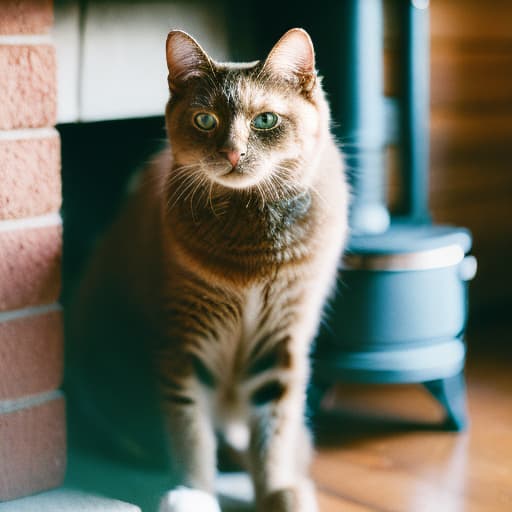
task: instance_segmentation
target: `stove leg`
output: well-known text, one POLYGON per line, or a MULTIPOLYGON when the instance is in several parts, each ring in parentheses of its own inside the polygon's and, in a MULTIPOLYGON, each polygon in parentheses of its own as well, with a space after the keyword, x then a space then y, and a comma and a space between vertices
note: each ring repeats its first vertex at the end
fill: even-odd
POLYGON ((442 429, 454 431, 461 431, 465 429, 467 425, 466 390, 464 374, 461 372, 453 376, 443 379, 424 382, 423 386, 435 397, 444 408, 446 412, 446 419, 442 425, 442 429))

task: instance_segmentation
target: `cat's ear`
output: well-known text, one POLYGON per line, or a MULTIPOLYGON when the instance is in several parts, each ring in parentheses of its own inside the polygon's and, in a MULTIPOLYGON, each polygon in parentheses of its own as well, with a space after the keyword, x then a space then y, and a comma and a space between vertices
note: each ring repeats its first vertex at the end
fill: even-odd
POLYGON ((203 76, 211 70, 211 63, 207 54, 195 40, 188 34, 180 30, 173 30, 168 34, 166 46, 166 55, 169 74, 168 81, 171 92, 177 92, 184 87, 185 84, 190 78, 203 76))
POLYGON ((315 61, 315 55, 313 45, 310 37, 305 30, 298 28, 294 28, 285 33, 272 49, 265 62, 263 68, 264 70, 276 75, 281 76, 298 85, 304 92, 308 93, 313 89, 316 80, 315 61))

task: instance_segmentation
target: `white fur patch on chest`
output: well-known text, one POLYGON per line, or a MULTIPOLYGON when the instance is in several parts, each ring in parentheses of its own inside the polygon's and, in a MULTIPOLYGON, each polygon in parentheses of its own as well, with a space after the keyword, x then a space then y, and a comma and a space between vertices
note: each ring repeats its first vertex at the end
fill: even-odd
POLYGON ((255 335, 261 327, 260 324, 260 318, 263 305, 263 287, 260 285, 254 285, 247 289, 242 314, 242 336, 243 340, 248 340, 255 336, 255 335))

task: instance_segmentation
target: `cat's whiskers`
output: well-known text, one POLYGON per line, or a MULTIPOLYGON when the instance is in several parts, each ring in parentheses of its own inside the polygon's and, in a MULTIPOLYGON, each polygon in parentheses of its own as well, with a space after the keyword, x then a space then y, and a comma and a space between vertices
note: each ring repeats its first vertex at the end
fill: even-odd
POLYGON ((167 188, 169 195, 169 199, 176 196, 177 192, 178 194, 182 188, 195 179, 194 173, 192 173, 188 170, 175 175, 172 178, 168 180, 167 184, 167 188))
POLYGON ((262 182, 256 182, 255 186, 256 186, 257 191, 261 200, 261 207, 262 211, 264 209, 266 204, 265 197, 266 193, 265 188, 265 183, 264 181, 262 182))
POLYGON ((282 185, 279 179, 276 174, 271 174, 268 180, 265 185, 266 185, 268 191, 269 199, 273 202, 279 201, 282 197, 284 190, 282 185))
MULTIPOLYGON (((327 200, 325 198, 320 192, 316 186, 310 183, 306 186, 299 186, 292 183, 291 186, 295 188, 297 195, 301 193, 305 192, 306 189, 309 190, 314 194, 325 204, 327 204, 327 200)), ((280 169, 285 173, 287 178, 291 179, 290 175, 293 171, 293 169, 285 166, 282 166, 280 169)), ((299 157, 298 161, 298 165, 303 165, 303 159, 299 157)), ((278 175, 280 180, 284 180, 283 176, 278 175)))
POLYGON ((196 186, 193 189, 189 194, 185 200, 188 200, 188 197, 190 197, 189 203, 190 205, 191 216, 194 222, 197 222, 197 219, 194 213, 194 198, 197 192, 200 191, 202 192, 200 193, 204 193, 204 188, 206 179, 202 175, 197 182, 196 186))
POLYGON ((190 195, 190 205, 192 218, 195 222, 194 206, 204 198, 206 206, 210 208, 215 217, 219 217, 215 207, 213 198, 213 194, 215 183, 211 178, 208 178, 208 175, 211 171, 224 170, 227 166, 223 163, 201 159, 198 164, 200 172, 200 177, 196 186, 190 195), (200 192, 199 199, 194 204, 194 198, 198 191, 200 192))
POLYGON ((208 203, 212 212, 216 218, 218 215, 215 209, 212 198, 213 189, 214 185, 213 181, 210 180, 210 182, 208 194, 208 203))
MULTIPOLYGON (((311 183, 310 182, 307 186, 307 187, 315 196, 319 198, 319 199, 323 204, 327 204, 327 200, 325 198, 320 192, 317 187, 311 183)), ((298 157, 296 160, 296 165, 297 167, 306 165, 305 159, 302 157, 298 157)), ((290 174, 293 173, 294 168, 289 168, 285 166, 283 166, 283 172, 284 170, 287 174, 290 179, 291 178, 290 174)))
POLYGON ((313 193, 323 204, 328 204, 327 200, 326 199, 316 186, 311 183, 309 183, 306 188, 297 189, 299 193, 303 193, 306 189, 313 193))
POLYGON ((168 177, 166 180, 166 186, 169 194, 177 193, 176 192, 182 185, 181 180, 184 182, 188 181, 193 175, 197 173, 198 169, 198 164, 187 164, 175 168, 170 172, 168 177), (178 183, 175 189, 176 190, 172 190, 177 181, 178 183))
POLYGON ((265 193, 266 199, 267 197, 267 202, 272 202, 276 201, 279 197, 279 193, 276 191, 276 187, 280 189, 280 186, 273 174, 270 174, 262 183, 265 193))
MULTIPOLYGON (((219 217, 214 205, 213 194, 215 183, 213 179, 210 178, 205 180, 205 185, 208 185, 208 192, 205 196, 205 202, 207 207, 209 207, 215 217, 219 217)), ((211 171, 212 171, 216 174, 218 173, 215 171, 222 171, 226 168, 226 164, 213 160, 209 162, 202 162, 204 167, 206 167, 211 171)), ((203 173, 207 174, 206 169, 203 173)))
POLYGON ((190 192, 194 186, 198 181, 198 176, 200 179, 202 174, 200 171, 196 171, 193 173, 191 173, 185 176, 183 182, 179 182, 175 190, 171 192, 169 203, 173 199, 173 195, 175 197, 174 201, 169 205, 169 210, 172 210, 179 202, 182 198, 187 197, 186 194, 190 192))
POLYGON ((291 174, 292 174, 292 170, 286 166, 278 164, 275 169, 277 172, 272 173, 269 177, 273 186, 272 191, 274 195, 273 200, 278 201, 284 198, 300 194, 304 192, 304 188, 301 186, 293 182, 291 174))
POLYGON ((180 169, 175 171, 171 176, 167 178, 165 185, 165 189, 167 193, 167 206, 169 206, 172 199, 176 197, 176 196, 182 188, 184 186, 192 179, 188 170, 180 169))
POLYGON ((172 179, 178 177, 182 174, 187 171, 193 170, 197 170, 199 167, 199 163, 195 163, 191 164, 186 164, 175 167, 171 170, 170 175, 170 179, 172 179))

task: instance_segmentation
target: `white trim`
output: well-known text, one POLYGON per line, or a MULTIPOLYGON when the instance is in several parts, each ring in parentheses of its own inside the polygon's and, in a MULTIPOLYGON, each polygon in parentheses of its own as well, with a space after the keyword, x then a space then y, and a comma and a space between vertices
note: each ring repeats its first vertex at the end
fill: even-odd
POLYGON ((43 228, 62 224, 62 219, 59 213, 50 213, 50 214, 34 217, 30 217, 19 219, 11 219, 0 221, 0 233, 19 230, 22 229, 43 228))
POLYGON ((30 307, 22 309, 0 312, 0 323, 15 320, 21 319, 32 316, 36 316, 50 313, 62 311, 62 306, 56 302, 52 304, 39 306, 30 307))
POLYGON ((32 35, 0 35, 0 45, 18 46, 35 45, 53 45, 53 37, 49 34, 36 34, 32 35))
POLYGON ((25 396, 18 399, 4 400, 0 401, 0 414, 6 414, 41 405, 47 402, 64 397, 63 391, 55 390, 51 391, 29 396, 25 396))
POLYGON ((453 339, 445 342, 433 343, 433 345, 412 347, 394 350, 384 350, 369 352, 349 352, 340 356, 339 360, 344 362, 343 367, 355 370, 382 371, 406 371, 431 370, 445 366, 457 366, 464 360, 466 352, 464 344, 458 339, 453 339))
POLYGON ((351 270, 392 271, 407 271, 428 270, 448 267, 459 264, 464 258, 464 250, 458 245, 454 244, 448 246, 427 250, 409 253, 379 254, 346 254, 343 259, 342 265, 342 269, 351 270))
POLYGON ((58 132, 55 128, 46 127, 42 128, 27 129, 9 130, 0 130, 0 141, 6 140, 8 141, 17 140, 38 139, 47 138, 51 138, 59 136, 58 132))

